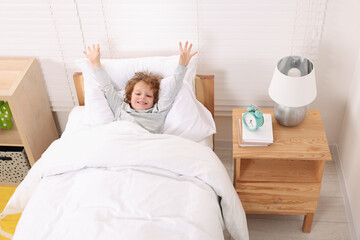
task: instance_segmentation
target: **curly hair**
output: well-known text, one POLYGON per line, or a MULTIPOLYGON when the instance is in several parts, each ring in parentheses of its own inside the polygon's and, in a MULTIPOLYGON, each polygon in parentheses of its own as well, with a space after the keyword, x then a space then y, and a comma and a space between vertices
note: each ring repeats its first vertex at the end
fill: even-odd
POLYGON ((142 81, 148 85, 149 85, 150 89, 153 90, 154 98, 154 103, 157 103, 159 97, 160 83, 161 78, 158 76, 154 74, 146 72, 136 72, 134 76, 129 80, 126 86, 125 91, 124 101, 130 104, 131 100, 131 97, 134 87, 137 83, 142 81))

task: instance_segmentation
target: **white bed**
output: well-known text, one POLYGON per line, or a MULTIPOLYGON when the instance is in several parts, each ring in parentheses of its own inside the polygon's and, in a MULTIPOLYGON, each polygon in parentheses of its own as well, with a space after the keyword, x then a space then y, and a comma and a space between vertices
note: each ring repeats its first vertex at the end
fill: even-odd
MULTIPOLYGON (((181 137, 169 134, 152 134, 132 122, 124 121, 117 121, 102 125, 89 127, 82 122, 85 109, 81 106, 73 108, 66 129, 61 138, 53 143, 33 166, 24 180, 18 187, 0 216, 0 220, 7 215, 23 212, 12 239, 18 240, 83 239, 158 239, 195 239, 224 240, 223 231, 225 227, 235 240, 244 240, 249 239, 245 214, 240 201, 225 168, 212 149, 212 136, 197 142, 181 137)), ((0 234, 10 237, 10 235, 0 230, 0 234)), ((205 87, 200 91, 207 91, 205 87)))

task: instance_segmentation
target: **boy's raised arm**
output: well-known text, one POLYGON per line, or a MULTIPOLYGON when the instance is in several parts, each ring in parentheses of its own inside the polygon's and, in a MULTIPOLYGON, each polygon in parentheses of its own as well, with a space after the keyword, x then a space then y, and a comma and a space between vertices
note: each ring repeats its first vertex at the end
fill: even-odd
POLYGON ((100 88, 104 94, 111 109, 114 114, 115 118, 116 117, 120 115, 121 107, 122 102, 123 104, 123 99, 119 97, 112 82, 110 77, 106 72, 102 66, 100 60, 101 56, 100 51, 100 46, 98 43, 97 45, 93 44, 91 49, 90 45, 88 48, 88 52, 84 51, 83 52, 89 60, 94 68, 94 75, 95 79, 98 83, 100 88))
POLYGON ((179 60, 179 64, 186 67, 190 61, 192 57, 198 53, 198 51, 196 51, 193 53, 191 53, 192 45, 191 43, 189 47, 188 46, 188 42, 187 40, 183 49, 182 44, 183 43, 179 42, 180 55, 179 60))
POLYGON ((180 57, 179 58, 179 64, 175 70, 174 76, 174 80, 169 82, 169 84, 167 92, 159 100, 158 105, 160 110, 166 109, 170 108, 181 87, 187 70, 187 66, 189 63, 192 57, 198 53, 196 50, 194 53, 191 53, 192 44, 188 45, 188 42, 186 42, 184 47, 183 47, 181 42, 179 42, 180 57))
POLYGON ((100 51, 100 45, 98 44, 97 43, 96 47, 94 43, 92 46, 92 49, 89 45, 88 48, 88 53, 85 51, 83 51, 84 55, 88 58, 94 68, 96 68, 101 67, 101 63, 100 60, 101 56, 100 51))

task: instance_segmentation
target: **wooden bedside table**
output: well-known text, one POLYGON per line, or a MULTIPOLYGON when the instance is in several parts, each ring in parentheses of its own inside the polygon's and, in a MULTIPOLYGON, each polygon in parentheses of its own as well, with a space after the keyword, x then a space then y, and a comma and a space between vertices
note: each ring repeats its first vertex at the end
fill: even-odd
POLYGON ((274 214, 305 215, 303 225, 303 232, 310 232, 314 214, 317 207, 325 161, 331 160, 331 156, 321 118, 320 110, 309 110, 304 121, 299 125, 295 127, 285 127, 278 124, 273 114, 273 110, 262 110, 264 114, 272 114, 272 118, 274 143, 269 146, 263 147, 239 147, 238 140, 238 120, 246 110, 244 109, 233 109, 233 155, 235 167, 234 181, 234 185, 246 213, 257 214, 274 214))
MULTIPOLYGON (((43 80, 42 74, 35 58, 17 58, 0 58, 0 100, 8 101, 13 115, 13 127, 9 130, 0 129, 0 146, 17 146, 24 147, 28 160, 31 166, 38 160, 51 143, 59 137, 53 116, 51 111, 49 99, 43 80)), ((1 186, 6 184, 0 183, 1 186)))

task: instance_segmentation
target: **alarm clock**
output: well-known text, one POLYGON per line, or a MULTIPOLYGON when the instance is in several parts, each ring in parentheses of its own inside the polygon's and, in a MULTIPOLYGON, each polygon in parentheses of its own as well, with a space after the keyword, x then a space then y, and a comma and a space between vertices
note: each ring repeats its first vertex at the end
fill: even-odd
POLYGON ((263 125, 264 123, 263 113, 259 110, 253 106, 249 107, 246 108, 247 112, 244 113, 242 119, 243 122, 245 126, 248 130, 253 131, 257 129, 263 125))

